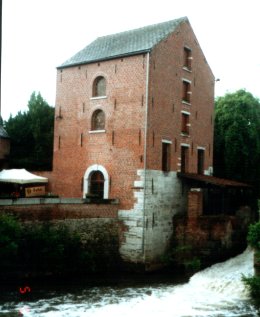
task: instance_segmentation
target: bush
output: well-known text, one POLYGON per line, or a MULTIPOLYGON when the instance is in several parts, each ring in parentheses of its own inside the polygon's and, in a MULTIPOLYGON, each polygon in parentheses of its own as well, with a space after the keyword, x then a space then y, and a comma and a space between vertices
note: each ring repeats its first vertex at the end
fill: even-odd
POLYGON ((256 222, 258 223, 252 224, 249 226, 249 230, 247 238, 249 245, 256 249, 260 251, 260 222, 256 222))
POLYGON ((244 283, 248 289, 250 293, 251 298, 254 300, 257 305, 260 305, 260 277, 258 276, 249 277, 243 276, 242 279, 244 283))
POLYGON ((82 241, 82 237, 77 233, 71 232, 67 226, 63 225, 58 226, 47 222, 40 224, 22 225, 13 215, 0 215, 0 276, 31 275, 35 276, 50 275, 63 275, 67 273, 89 273, 99 271, 107 271, 116 267, 119 263, 119 258, 115 251, 117 248, 117 238, 102 228, 94 232, 93 235, 89 241, 82 241))
MULTIPOLYGON (((260 222, 256 222, 258 223, 252 224, 250 225, 248 234, 247 239, 248 242, 250 246, 254 248, 255 256, 255 261, 260 261, 260 222)), ((243 276, 242 279, 244 283, 249 290, 251 298, 255 301, 257 305, 260 305, 260 276, 255 276, 251 277, 247 277, 243 276)))
POLYGON ((11 268, 15 266, 18 260, 19 245, 22 231, 20 225, 15 217, 5 214, 1 214, 0 217, 0 267, 1 271, 11 268))
POLYGON ((70 233, 68 228, 64 226, 55 227, 49 223, 44 223, 44 224, 28 228, 24 231, 20 246, 20 260, 23 266, 23 270, 35 272, 43 272, 62 273, 69 270, 70 271, 76 269, 76 267, 81 265, 81 256, 82 248, 79 235, 70 233))

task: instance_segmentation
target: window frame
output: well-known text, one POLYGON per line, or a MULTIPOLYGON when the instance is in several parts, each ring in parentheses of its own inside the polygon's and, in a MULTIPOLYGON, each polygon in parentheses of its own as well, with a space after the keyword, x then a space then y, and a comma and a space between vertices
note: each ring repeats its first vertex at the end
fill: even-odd
POLYGON ((192 96, 191 87, 191 81, 184 79, 182 81, 182 102, 189 104, 191 104, 191 94, 192 96))
POLYGON ((183 144, 181 144, 181 173, 188 173, 189 167, 189 147, 190 149, 189 145, 183 144))
POLYGON ((94 79, 92 87, 92 98, 105 98, 106 96, 106 94, 107 82, 105 77, 100 75, 101 76, 98 76, 94 79), (98 87, 100 81, 104 81, 104 87, 102 88, 98 87), (99 89, 103 91, 99 92, 99 89))
POLYGON ((184 56, 183 67, 185 70, 192 71, 192 62, 193 58, 192 55, 192 51, 189 47, 185 46, 184 47, 184 54, 183 52, 184 56))
POLYGON ((190 135, 190 113, 188 112, 182 111, 181 114, 181 134, 186 136, 190 135))
POLYGON ((105 112, 101 109, 99 108, 93 111, 91 118, 91 131, 89 132, 96 133, 105 131, 106 121, 106 117, 105 112), (104 121, 102 126, 98 126, 99 123, 95 121, 99 113, 102 113, 104 118, 103 117, 103 121, 104 121))
POLYGON ((162 157, 161 164, 161 168, 164 173, 166 173, 170 172, 171 168, 171 146, 172 142, 167 140, 162 140, 161 159, 162 157))
POLYGON ((99 198, 103 199, 104 197, 104 189, 105 179, 104 175, 101 171, 97 170, 96 171, 92 171, 89 176, 89 187, 88 191, 89 195, 93 195, 98 197, 99 198), (95 179, 94 176, 97 176, 95 179))
POLYGON ((205 165, 205 148, 198 147, 197 150, 197 174, 202 175, 204 175, 205 165))

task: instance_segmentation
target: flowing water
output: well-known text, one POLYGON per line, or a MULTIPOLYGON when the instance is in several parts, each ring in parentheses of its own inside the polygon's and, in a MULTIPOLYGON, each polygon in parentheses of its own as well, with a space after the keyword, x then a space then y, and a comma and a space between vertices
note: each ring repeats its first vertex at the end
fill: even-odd
POLYGON ((62 291, 37 291, 32 298, 25 301, 12 300, 10 292, 7 300, 0 302, 0 317, 26 316, 49 317, 146 317, 186 317, 193 316, 200 317, 204 316, 221 317, 238 316, 242 317, 260 316, 260 312, 253 306, 249 299, 248 294, 241 279, 242 274, 247 276, 253 274, 253 252, 247 249, 244 253, 223 263, 217 264, 196 274, 190 279, 188 283, 177 284, 161 283, 151 284, 147 281, 140 285, 140 283, 133 286, 118 284, 111 286, 103 286, 93 287, 81 285, 81 287, 68 288, 62 291))

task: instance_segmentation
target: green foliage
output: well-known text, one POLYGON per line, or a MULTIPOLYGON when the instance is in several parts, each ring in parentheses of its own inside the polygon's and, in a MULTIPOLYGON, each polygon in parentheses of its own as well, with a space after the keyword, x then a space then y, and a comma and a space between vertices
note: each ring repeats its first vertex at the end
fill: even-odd
POLYGON ((5 214, 1 214, 0 217, 0 265, 1 269, 5 269, 9 268, 13 266, 13 263, 16 263, 18 256, 19 243, 21 235, 21 227, 14 217, 5 214))
POLYGON ((19 272, 23 275, 30 274, 41 276, 46 274, 63 275, 67 273, 84 273, 89 272, 104 271, 115 268, 118 265, 119 257, 115 250, 118 250, 117 239, 106 231, 102 232, 98 230, 94 234, 89 240, 84 242, 78 233, 71 232, 67 226, 63 225, 55 225, 48 223, 26 225, 22 224, 13 216, 4 214, 0 216, 0 277, 7 275, 12 275, 19 272))
MULTIPOLYGON (((254 258, 255 265, 257 265, 260 261, 260 222, 256 222, 258 223, 252 224, 250 225, 247 237, 247 240, 250 246, 254 248, 255 255, 254 258)), ((241 278, 248 289, 250 293, 251 298, 255 301, 257 305, 260 305, 260 276, 257 275, 255 276, 248 277, 244 276, 241 278)))
POLYGON ((259 163, 260 155, 260 101, 251 94, 242 89, 234 93, 227 93, 225 96, 217 98, 215 104, 215 123, 214 146, 214 168, 216 176, 225 177, 255 184, 260 183, 260 167, 259 163))
POLYGON ((54 108, 49 106, 47 102, 42 97, 40 93, 37 94, 33 92, 28 103, 28 112, 20 112, 14 117, 11 116, 4 124, 5 128, 11 139, 11 144, 10 163, 12 168, 25 168, 31 170, 51 170, 52 166, 53 137, 54 125, 54 108))
POLYGON ((242 280, 248 289, 251 297, 256 303, 258 305, 260 305, 260 276, 247 277, 243 275, 242 278, 242 280))
POLYGON ((66 226, 60 226, 56 227, 47 223, 42 224, 44 225, 32 226, 23 232, 23 236, 20 245, 20 261, 22 264, 24 271, 39 272, 44 272, 61 273, 67 270, 74 270, 77 265, 81 265, 81 246, 80 237, 76 234, 71 234, 66 226))
POLYGON ((260 251, 260 222, 256 222, 258 223, 252 224, 249 227, 248 235, 247 236, 247 240, 250 246, 251 246, 257 250, 260 251))
POLYGON ((191 273, 199 271, 201 267, 201 261, 198 257, 193 254, 194 249, 193 251, 192 245, 187 244, 183 244, 183 245, 176 246, 161 259, 168 265, 183 267, 186 272, 191 273))
POLYGON ((191 260, 187 261, 184 262, 184 264, 186 271, 192 272, 196 272, 200 270, 201 266, 201 260, 197 257, 193 257, 191 260))

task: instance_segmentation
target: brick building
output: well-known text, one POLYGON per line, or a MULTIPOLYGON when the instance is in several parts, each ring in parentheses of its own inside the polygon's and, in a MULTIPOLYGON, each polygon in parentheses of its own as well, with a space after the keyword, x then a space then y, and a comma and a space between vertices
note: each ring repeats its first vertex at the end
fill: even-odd
POLYGON ((166 250, 172 235, 172 219, 175 214, 183 212, 187 209, 187 194, 177 173, 211 174, 213 155, 213 129, 214 77, 187 18, 179 19, 99 38, 57 68, 57 89, 55 117, 53 176, 52 191, 63 197, 97 197, 105 199, 117 198, 119 202, 118 218, 123 222, 126 228, 120 250, 122 257, 127 261, 153 265, 166 250))

